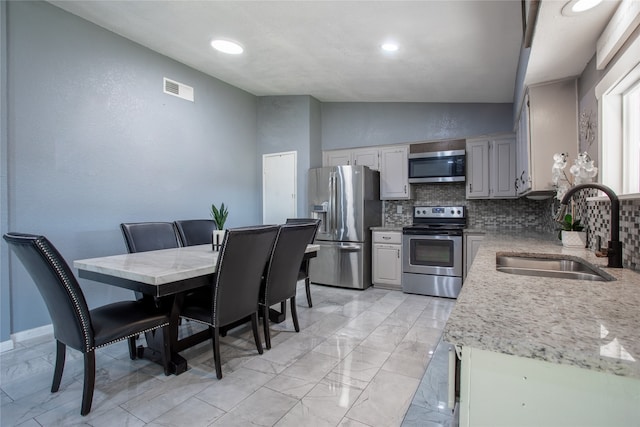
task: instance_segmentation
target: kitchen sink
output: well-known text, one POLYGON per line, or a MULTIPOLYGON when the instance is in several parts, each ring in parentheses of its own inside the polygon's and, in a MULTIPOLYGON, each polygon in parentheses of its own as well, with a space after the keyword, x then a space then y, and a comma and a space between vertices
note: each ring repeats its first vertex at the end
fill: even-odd
POLYGON ((576 257, 568 257, 564 256, 539 254, 534 255, 497 253, 496 256, 496 270, 506 273, 520 275, 569 279, 580 280, 603 281, 612 281, 616 279, 612 276, 596 267, 591 266, 582 260, 576 257))

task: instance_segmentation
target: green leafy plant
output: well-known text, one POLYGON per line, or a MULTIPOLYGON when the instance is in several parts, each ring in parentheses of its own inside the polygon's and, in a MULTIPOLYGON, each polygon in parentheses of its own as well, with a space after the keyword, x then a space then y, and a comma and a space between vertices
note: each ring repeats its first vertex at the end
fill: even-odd
POLYGON ((585 227, 581 224, 580 219, 574 220, 571 214, 566 214, 562 222, 559 222, 561 228, 558 234, 558 238, 562 240, 562 231, 583 231, 585 227))
POLYGON ((225 206, 223 202, 218 209, 213 203, 211 206, 211 215, 216 224, 217 228, 220 230, 224 230, 224 225, 227 219, 229 213, 227 208, 225 206))

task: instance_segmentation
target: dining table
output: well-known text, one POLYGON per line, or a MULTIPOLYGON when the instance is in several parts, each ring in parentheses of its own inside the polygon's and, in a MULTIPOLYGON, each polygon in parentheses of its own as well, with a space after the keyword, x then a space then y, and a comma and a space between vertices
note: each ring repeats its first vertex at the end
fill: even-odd
MULTIPOLYGON (((188 369, 187 360, 178 353, 211 337, 208 329, 178 341, 178 331, 180 319, 180 309, 185 295, 190 291, 212 284, 220 251, 213 250, 211 244, 200 245, 75 260, 73 264, 81 278, 142 293, 144 297, 157 305, 170 310, 170 326, 169 340, 170 372, 179 375, 188 369)), ((146 347, 138 347, 136 356, 147 358, 161 364, 164 347, 162 335, 149 332, 145 334, 146 347)), ((306 249, 303 262, 316 256, 320 247, 316 244, 309 244, 306 249)), ((281 322, 284 318, 284 312, 280 313, 270 309, 270 319, 281 322)))

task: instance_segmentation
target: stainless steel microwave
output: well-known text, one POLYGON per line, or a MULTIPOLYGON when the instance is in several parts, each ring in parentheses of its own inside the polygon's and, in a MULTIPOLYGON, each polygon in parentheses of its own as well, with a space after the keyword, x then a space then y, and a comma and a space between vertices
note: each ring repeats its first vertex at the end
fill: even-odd
POLYGON ((409 154, 408 159, 408 163, 409 183, 453 182, 465 181, 465 150, 452 150, 448 151, 430 152, 409 154))

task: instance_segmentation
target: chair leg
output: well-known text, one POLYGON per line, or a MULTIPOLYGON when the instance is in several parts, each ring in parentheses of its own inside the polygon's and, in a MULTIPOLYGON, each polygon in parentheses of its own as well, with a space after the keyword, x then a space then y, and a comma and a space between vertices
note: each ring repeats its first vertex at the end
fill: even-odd
POLYGON ((308 306, 309 307, 311 308, 313 306, 311 297, 310 284, 310 279, 311 278, 307 277, 305 279, 305 287, 307 300, 308 306))
POLYGON ((135 360, 137 357, 136 340, 136 336, 132 337, 131 336, 128 340, 129 351, 131 360, 135 360))
POLYGON ((294 296, 290 298, 291 313, 295 331, 298 332, 300 331, 297 314, 296 304, 295 300, 295 296, 294 296))
MULTIPOLYGON (((258 321, 258 314, 259 313, 255 312, 251 314, 251 321, 254 338, 256 345, 259 354, 263 354, 263 349, 261 339, 259 334, 258 321)), ((268 312, 268 308, 267 306, 267 310, 268 312)))
POLYGON ((215 327, 210 327, 210 329, 212 336, 214 359, 217 379, 221 379, 222 377, 221 363, 220 356, 219 338, 220 338, 219 332, 219 328, 215 327))
POLYGON ((65 361, 66 351, 66 345, 57 340, 56 341, 56 360, 54 372, 54 376, 51 391, 53 393, 58 391, 61 381, 63 373, 65 361))
POLYGON ((92 403, 95 381, 95 351, 90 351, 84 354, 84 382, 82 402, 81 415, 84 416, 90 412, 92 403))
POLYGON ((269 322, 270 324, 269 317, 269 306, 265 303, 263 310, 263 327, 265 339, 265 346, 267 349, 271 349, 270 335, 269 322))

